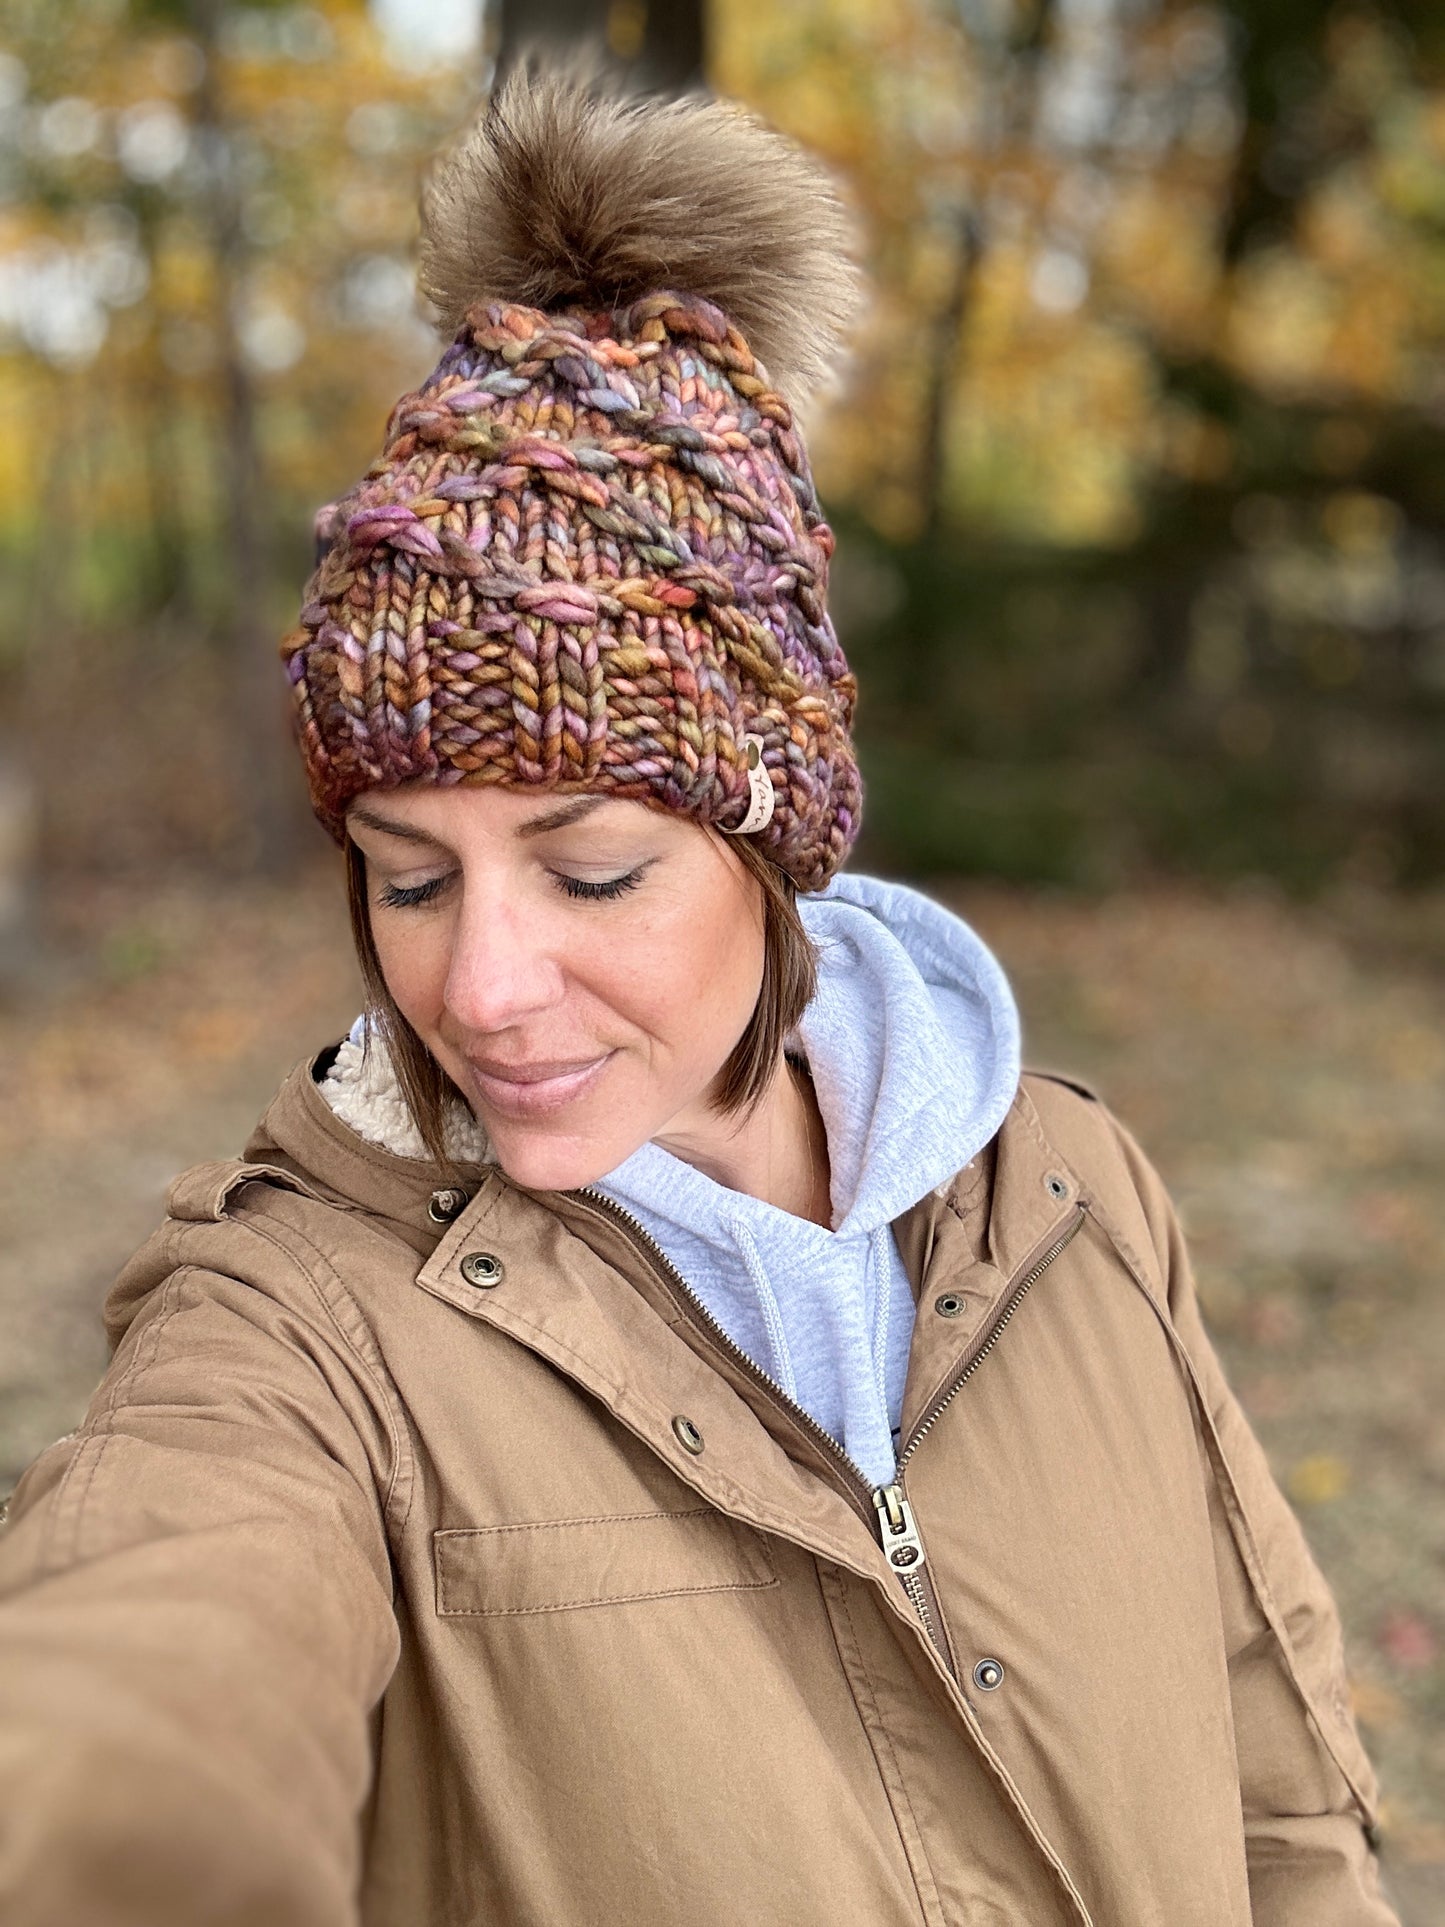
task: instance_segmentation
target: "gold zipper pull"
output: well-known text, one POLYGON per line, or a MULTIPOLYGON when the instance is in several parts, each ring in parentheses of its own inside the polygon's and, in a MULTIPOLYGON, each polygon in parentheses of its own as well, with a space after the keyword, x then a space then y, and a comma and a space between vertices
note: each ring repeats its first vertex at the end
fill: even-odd
POLYGON ((925 1565, 925 1553, 912 1511, 900 1486, 896 1483, 875 1489, 872 1494, 881 1544, 891 1566, 901 1574, 918 1572, 925 1565))

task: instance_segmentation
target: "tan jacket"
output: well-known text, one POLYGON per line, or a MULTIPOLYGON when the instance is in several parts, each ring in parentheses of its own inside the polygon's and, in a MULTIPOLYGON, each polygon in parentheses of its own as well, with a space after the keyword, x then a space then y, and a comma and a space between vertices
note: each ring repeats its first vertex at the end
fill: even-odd
POLYGON ((0 1545, 0 1917, 8 1927, 591 1927, 1079 1927, 1390 1927, 1372 1853, 1375 1783, 1350 1718, 1335 1608, 1205 1338, 1178 1229, 1158 1179, 1104 1108, 1061 1082, 1030 1077, 990 1150, 896 1226, 920 1304, 905 1393, 900 1487, 876 1502, 832 1444, 731 1348, 638 1230, 598 1196, 527 1192, 482 1165, 469 1198, 435 1198, 428 1168, 369 1146, 332 1115, 303 1064, 276 1098, 241 1162, 198 1167, 174 1186, 168 1220, 119 1278, 106 1307, 115 1358, 79 1433, 47 1450, 22 1477, 0 1545))

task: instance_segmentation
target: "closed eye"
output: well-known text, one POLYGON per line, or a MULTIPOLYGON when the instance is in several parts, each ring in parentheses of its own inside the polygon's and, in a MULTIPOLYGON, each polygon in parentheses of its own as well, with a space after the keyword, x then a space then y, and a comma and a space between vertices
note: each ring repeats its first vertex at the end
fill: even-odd
POLYGON ((391 908, 413 907, 429 903, 435 899, 450 880, 450 876, 442 875, 413 886, 404 886, 388 883, 383 886, 378 895, 379 904, 391 908))

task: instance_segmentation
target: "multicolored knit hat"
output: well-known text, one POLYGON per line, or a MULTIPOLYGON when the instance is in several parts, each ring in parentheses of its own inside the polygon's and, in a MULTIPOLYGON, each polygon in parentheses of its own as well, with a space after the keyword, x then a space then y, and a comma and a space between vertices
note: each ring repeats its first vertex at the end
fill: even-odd
POLYGON ((437 368, 392 410, 383 451, 356 488, 317 517, 321 553, 296 630, 283 640, 314 811, 339 842, 352 796, 416 779, 609 792, 751 834, 803 890, 821 889, 845 859, 860 827, 861 785, 850 738, 857 689, 826 612, 827 569, 833 546, 789 403, 830 367, 856 294, 844 214, 826 178, 794 147, 739 110, 718 102, 626 99, 602 91, 588 74, 521 68, 435 169, 424 193, 421 283, 453 337, 437 368))

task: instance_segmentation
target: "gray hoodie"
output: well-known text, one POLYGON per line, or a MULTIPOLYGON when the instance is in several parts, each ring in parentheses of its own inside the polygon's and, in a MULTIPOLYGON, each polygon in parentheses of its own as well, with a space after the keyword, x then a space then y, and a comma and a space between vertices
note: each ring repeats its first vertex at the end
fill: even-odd
POLYGON ((953 1178, 995 1135, 1014 1097, 1019 1077, 1019 1023, 1010 989, 994 956, 960 918, 906 886, 844 872, 824 891, 798 899, 804 924, 820 951, 817 991, 791 1040, 808 1061, 829 1143, 832 1230, 724 1185, 649 1141, 596 1183, 639 1219, 729 1336, 837 1441, 873 1487, 891 1482, 915 1305, 890 1222, 930 1190, 953 1178))

